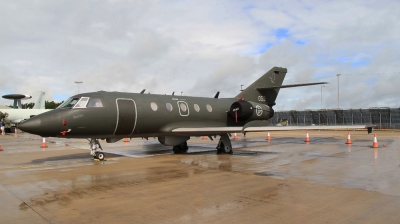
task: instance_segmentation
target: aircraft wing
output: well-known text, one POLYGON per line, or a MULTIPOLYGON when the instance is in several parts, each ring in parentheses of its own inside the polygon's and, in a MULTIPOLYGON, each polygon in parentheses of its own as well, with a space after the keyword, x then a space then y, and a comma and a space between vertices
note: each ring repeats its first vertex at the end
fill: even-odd
POLYGON ((253 127, 214 127, 192 128, 177 128, 172 130, 173 133, 181 133, 181 134, 185 133, 193 135, 206 135, 210 134, 210 135, 222 133, 229 133, 252 132, 257 132, 276 131, 280 131, 303 130, 345 130, 360 129, 364 129, 367 127, 364 125, 343 125, 341 126, 275 126, 253 127))

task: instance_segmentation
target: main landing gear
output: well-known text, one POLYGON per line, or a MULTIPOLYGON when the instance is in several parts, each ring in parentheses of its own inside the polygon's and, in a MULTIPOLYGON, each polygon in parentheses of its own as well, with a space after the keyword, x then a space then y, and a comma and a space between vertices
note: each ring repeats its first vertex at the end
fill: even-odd
POLYGON ((217 154, 233 154, 231 142, 229 137, 227 133, 223 134, 221 134, 221 137, 218 144, 216 148, 217 148, 217 154))
POLYGON ((103 152, 102 152, 103 150, 98 140, 96 139, 88 139, 90 143, 91 152, 90 154, 96 159, 100 159, 98 160, 103 161, 105 158, 105 156, 103 152))
POLYGON ((173 150, 174 154, 177 154, 186 153, 189 147, 187 145, 187 141, 184 142, 176 146, 173 146, 173 150))

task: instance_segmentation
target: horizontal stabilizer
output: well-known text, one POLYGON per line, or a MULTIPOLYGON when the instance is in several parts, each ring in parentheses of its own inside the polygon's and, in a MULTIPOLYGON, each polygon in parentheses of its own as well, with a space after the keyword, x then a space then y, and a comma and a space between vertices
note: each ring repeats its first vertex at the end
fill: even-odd
POLYGON ((308 83, 298 84, 286 85, 276 86, 260 88, 255 88, 258 90, 269 90, 273 89, 288 88, 304 86, 319 85, 324 84, 328 84, 328 82, 318 82, 314 83, 308 83))

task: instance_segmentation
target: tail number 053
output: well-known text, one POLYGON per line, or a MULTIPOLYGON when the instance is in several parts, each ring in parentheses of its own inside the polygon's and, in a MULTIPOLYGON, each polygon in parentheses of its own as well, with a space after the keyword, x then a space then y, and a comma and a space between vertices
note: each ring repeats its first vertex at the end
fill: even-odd
POLYGON ((262 101, 265 102, 266 101, 265 96, 258 96, 258 101, 262 101))

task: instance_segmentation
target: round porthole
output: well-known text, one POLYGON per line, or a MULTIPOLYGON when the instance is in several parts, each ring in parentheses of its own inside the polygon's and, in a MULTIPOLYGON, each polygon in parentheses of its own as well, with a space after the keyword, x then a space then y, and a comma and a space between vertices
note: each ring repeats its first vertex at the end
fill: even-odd
POLYGON ((198 104, 194 104, 194 108, 196 112, 199 112, 200 110, 200 108, 198 104))
POLYGON ((187 105, 186 107, 185 103, 180 103, 180 108, 182 112, 186 112, 187 110, 187 105))
POLYGON ((209 112, 212 112, 212 107, 208 104, 207 103, 206 107, 209 112))
POLYGON ((168 104, 167 102, 166 107, 168 111, 172 111, 173 109, 172 105, 169 103, 168 104))
POLYGON ((156 103, 155 102, 151 102, 151 108, 153 111, 157 111, 158 107, 156 103))

